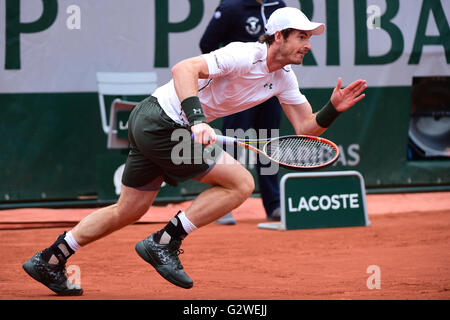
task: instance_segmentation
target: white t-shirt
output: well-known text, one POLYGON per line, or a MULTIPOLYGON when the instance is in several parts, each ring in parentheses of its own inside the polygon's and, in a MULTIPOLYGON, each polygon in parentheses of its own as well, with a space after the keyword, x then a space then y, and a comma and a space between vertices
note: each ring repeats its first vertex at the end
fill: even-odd
MULTIPOLYGON (((300 104, 308 101, 306 97, 300 92, 296 76, 290 66, 269 73, 266 60, 267 56, 267 45, 256 42, 251 43, 233 42, 224 47, 202 56, 206 60, 209 71, 209 79, 199 79, 198 84, 199 90, 198 94, 207 122, 256 106, 274 96, 278 97, 280 103, 293 104, 300 104)), ((176 122, 182 124, 188 123, 175 90, 173 79, 166 84, 158 88, 152 95, 156 97, 159 103, 169 117, 176 122)))

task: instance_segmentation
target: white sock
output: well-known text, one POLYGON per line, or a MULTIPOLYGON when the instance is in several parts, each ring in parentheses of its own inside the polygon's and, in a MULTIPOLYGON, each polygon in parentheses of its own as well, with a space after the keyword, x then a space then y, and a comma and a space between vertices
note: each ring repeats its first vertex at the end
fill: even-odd
POLYGON ((182 224, 183 228, 186 232, 188 234, 192 233, 193 231, 197 230, 197 228, 186 216, 184 211, 178 215, 178 217, 182 224))
POLYGON ((73 236, 71 231, 67 232, 64 239, 72 250, 75 252, 81 248, 81 247, 77 242, 73 236))

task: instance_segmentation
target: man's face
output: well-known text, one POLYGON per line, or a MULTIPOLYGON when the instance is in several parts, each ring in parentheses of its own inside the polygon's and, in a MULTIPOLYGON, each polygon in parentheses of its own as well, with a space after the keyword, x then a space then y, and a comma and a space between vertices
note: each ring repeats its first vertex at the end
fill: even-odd
POLYGON ((281 55, 289 62, 286 64, 295 64, 297 65, 302 63, 303 59, 306 54, 311 48, 310 42, 309 40, 312 34, 311 32, 307 31, 293 30, 289 35, 287 39, 282 38, 282 43, 280 49, 281 55))

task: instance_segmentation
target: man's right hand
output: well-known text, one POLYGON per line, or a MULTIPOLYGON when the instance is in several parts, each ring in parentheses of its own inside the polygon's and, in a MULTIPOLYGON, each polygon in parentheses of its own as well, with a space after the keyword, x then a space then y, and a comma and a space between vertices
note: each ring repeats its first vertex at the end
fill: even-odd
POLYGON ((212 127, 211 127, 206 123, 201 123, 191 126, 191 130, 194 135, 194 141, 205 145, 209 145, 215 143, 216 139, 216 135, 212 127))

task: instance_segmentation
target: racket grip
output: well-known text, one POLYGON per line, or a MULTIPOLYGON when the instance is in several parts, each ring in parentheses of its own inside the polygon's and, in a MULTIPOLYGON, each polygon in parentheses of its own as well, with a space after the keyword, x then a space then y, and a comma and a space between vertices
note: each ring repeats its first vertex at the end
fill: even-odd
MULTIPOLYGON (((235 143, 236 141, 236 139, 235 138, 221 135, 216 135, 216 143, 220 143, 230 145, 235 143)), ((191 137, 193 139, 194 139, 194 135, 192 132, 191 137)))
POLYGON ((216 135, 216 142, 224 144, 231 145, 235 143, 236 141, 236 139, 235 138, 221 135, 216 135))

